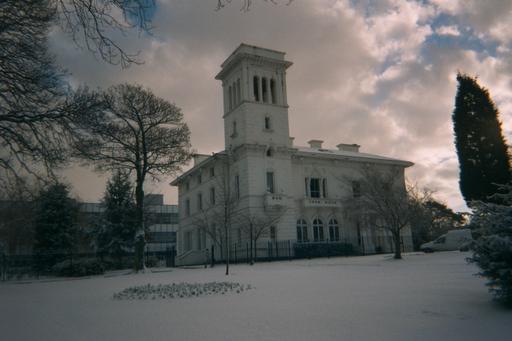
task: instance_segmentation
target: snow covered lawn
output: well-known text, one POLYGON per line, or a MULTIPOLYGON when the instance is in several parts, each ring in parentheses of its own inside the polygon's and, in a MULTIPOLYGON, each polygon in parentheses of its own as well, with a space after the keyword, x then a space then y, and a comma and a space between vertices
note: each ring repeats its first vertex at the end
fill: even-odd
POLYGON ((259 263, 253 266, 233 265, 230 277, 223 276, 224 266, 205 269, 177 269, 167 272, 23 284, 0 283, 0 340, 301 340, 509 340, 512 333, 512 313, 492 302, 482 279, 472 275, 478 270, 464 261, 467 253, 447 252, 430 254, 410 254, 400 261, 392 260, 389 255, 259 263), (115 300, 112 295, 130 286, 168 284, 184 282, 194 283, 219 282, 234 282, 250 285, 253 289, 239 293, 175 299, 137 300, 115 300))

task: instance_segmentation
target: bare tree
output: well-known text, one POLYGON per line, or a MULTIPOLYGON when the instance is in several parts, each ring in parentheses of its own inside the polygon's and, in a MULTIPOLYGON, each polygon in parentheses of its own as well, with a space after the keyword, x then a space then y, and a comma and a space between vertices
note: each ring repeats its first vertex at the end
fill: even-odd
POLYGON ((263 214, 240 213, 238 217, 239 224, 244 234, 249 238, 250 244, 249 261, 251 266, 254 264, 254 259, 256 256, 257 242, 262 236, 267 235, 271 227, 277 225, 286 212, 286 208, 283 206, 279 206, 270 210, 267 209, 263 214))
MULTIPOLYGON (((137 222, 139 229, 137 236, 138 253, 144 246, 144 235, 146 231, 144 225, 144 183, 148 177, 158 180, 161 175, 172 175, 181 169, 182 165, 188 161, 190 157, 189 129, 183 122, 183 115, 180 109, 174 105, 156 96, 149 90, 137 85, 124 84, 111 87, 102 96, 102 110, 76 117, 75 121, 80 131, 80 136, 74 145, 76 155, 87 163, 94 164, 97 171, 125 170, 135 175, 135 195, 137 215, 137 222)), ((142 253, 136 261, 136 270, 143 268, 142 253)))
POLYGON ((6 180, 21 172, 28 173, 42 179, 68 160, 67 140, 74 134, 69 118, 79 111, 96 103, 96 101, 74 94, 63 79, 64 72, 56 66, 52 55, 48 52, 47 39, 51 27, 57 20, 76 40, 81 33, 88 48, 99 53, 108 62, 125 66, 134 61, 133 57, 121 49, 113 40, 109 39, 108 30, 123 30, 136 25, 143 29, 148 29, 147 11, 152 4, 153 0, 133 0, 129 1, 109 0, 4 0, 0 4, 0 167, 4 175, 0 179, 5 187, 6 180), (114 15, 119 9, 123 15, 119 18, 114 15))
POLYGON ((347 202, 347 208, 353 218, 359 221, 378 229, 389 231, 392 236, 394 247, 394 259, 401 259, 401 235, 403 230, 413 222, 413 218, 417 216, 417 203, 420 198, 420 194, 416 187, 412 186, 405 186, 401 168, 392 168, 388 170, 378 169, 368 166, 362 169, 361 177, 357 180, 360 185, 360 195, 347 202))
POLYGON ((26 1, 8 0, 0 2, 0 167, 4 172, 3 180, 10 176, 19 174, 22 169, 37 174, 31 163, 41 163, 49 169, 64 161, 62 129, 58 129, 65 121, 65 98, 66 90, 60 79, 60 74, 47 50, 46 39, 52 18, 52 14, 45 1, 26 1))
POLYGON ((111 36, 119 33, 123 34, 134 29, 140 32, 149 32, 151 28, 151 17, 156 5, 154 0, 51 0, 49 5, 55 12, 57 20, 64 32, 69 34, 77 45, 88 50, 110 64, 120 65, 124 68, 134 63, 139 65, 141 61, 137 59, 139 52, 133 53, 125 51, 111 36))
POLYGON ((241 211, 239 205, 239 198, 236 187, 234 184, 234 178, 232 178, 230 169, 233 157, 229 152, 224 152, 213 155, 221 166, 220 172, 216 175, 214 184, 215 192, 214 199, 209 201, 208 207, 194 216, 192 225, 206 233, 221 250, 221 257, 225 259, 226 269, 225 274, 229 275, 230 257, 231 233, 232 228, 238 222, 241 211))

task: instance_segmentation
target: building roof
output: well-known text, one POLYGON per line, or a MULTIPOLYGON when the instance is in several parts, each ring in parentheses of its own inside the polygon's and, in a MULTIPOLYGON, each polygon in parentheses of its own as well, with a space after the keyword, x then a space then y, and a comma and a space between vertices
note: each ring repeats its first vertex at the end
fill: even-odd
POLYGON ((413 162, 377 155, 352 151, 340 150, 327 149, 321 148, 316 148, 304 147, 300 146, 296 147, 297 151, 296 155, 319 157, 325 157, 341 159, 349 159, 362 162, 367 161, 390 163, 400 165, 405 167, 409 167, 415 164, 413 162))
POLYGON ((280 51, 259 47, 242 43, 237 47, 221 65, 221 71, 214 78, 219 80, 223 78, 231 69, 234 66, 243 58, 257 58, 260 60, 265 60, 270 61, 274 63, 283 64, 286 68, 292 65, 293 63, 285 60, 284 57, 285 53, 280 51))

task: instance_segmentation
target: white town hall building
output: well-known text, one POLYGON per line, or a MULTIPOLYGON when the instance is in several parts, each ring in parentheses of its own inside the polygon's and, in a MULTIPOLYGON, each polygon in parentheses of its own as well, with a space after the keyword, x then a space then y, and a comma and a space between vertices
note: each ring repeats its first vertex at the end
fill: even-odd
MULTIPOLYGON (((399 168, 400 183, 404 184, 404 168, 411 166, 411 162, 359 152, 359 145, 339 143, 336 150, 323 148, 321 140, 311 140, 308 147, 296 146, 289 134, 286 70, 293 64, 283 58, 286 53, 242 44, 224 61, 216 78, 222 82, 224 105, 224 126, 225 150, 211 155, 195 154, 193 167, 170 184, 178 187, 179 226, 177 252, 177 263, 181 265, 202 263, 214 244, 216 259, 222 259, 220 249, 229 244, 232 251, 234 245, 246 245, 257 238, 257 242, 289 241, 293 244, 300 243, 330 243, 343 242, 352 244, 359 253, 393 252, 392 239, 386 231, 373 228, 351 218, 345 203, 358 194, 362 167, 399 168), (226 235, 224 226, 229 226, 229 231, 226 235)), ((410 229, 405 229, 402 236, 402 250, 412 251, 412 240, 410 229)))

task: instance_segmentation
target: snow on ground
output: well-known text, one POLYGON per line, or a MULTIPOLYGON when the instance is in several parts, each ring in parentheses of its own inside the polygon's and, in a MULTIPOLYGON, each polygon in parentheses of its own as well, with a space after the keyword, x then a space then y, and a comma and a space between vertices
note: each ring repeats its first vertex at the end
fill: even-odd
POLYGON ((512 313, 492 302, 482 279, 473 275, 477 270, 475 266, 466 264, 467 253, 445 252, 430 254, 410 254, 400 261, 392 260, 389 255, 259 263, 253 266, 233 265, 231 276, 225 277, 223 265, 205 269, 175 269, 165 272, 23 284, 7 283, 0 284, 0 340, 301 340, 509 340, 512 333, 512 313), (254 287, 242 293, 189 298, 146 300, 113 300, 113 294, 133 285, 207 282, 238 282, 254 287))

